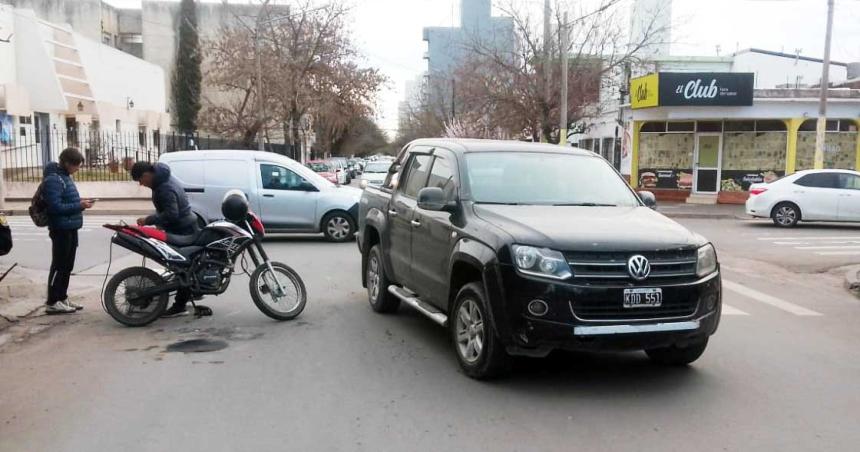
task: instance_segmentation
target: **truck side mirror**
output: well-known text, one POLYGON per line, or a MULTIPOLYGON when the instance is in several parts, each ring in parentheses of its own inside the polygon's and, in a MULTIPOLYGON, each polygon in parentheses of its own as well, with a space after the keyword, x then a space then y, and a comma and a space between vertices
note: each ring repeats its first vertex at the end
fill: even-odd
POLYGON ((657 206, 657 201, 655 196, 652 192, 648 191, 639 191, 638 194, 640 198, 647 208, 648 207, 652 209, 652 210, 656 210, 657 206))
POLYGON ((456 202, 447 199, 442 189, 437 187, 425 187, 419 191, 418 196, 417 204, 420 209, 432 211, 445 211, 452 212, 456 207, 456 202))

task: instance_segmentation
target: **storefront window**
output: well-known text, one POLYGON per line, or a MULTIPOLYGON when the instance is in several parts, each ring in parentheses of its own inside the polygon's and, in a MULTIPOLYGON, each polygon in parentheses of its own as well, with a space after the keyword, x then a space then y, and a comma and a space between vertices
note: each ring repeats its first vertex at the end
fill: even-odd
POLYGON ((722 125, 723 127, 722 121, 698 121, 697 124, 697 132, 723 132, 722 125))
POLYGON ((647 122, 641 127, 641 132, 647 133, 656 132, 666 132, 666 122, 647 122))
POLYGON ((695 122, 667 122, 667 132, 691 132, 695 131, 695 122))
POLYGON ((738 132, 755 131, 756 124, 755 121, 725 121, 725 132, 738 132))
POLYGON ((756 130, 757 132, 761 132, 776 131, 783 132, 787 131, 786 125, 784 121, 778 120, 761 120, 755 122, 756 130))

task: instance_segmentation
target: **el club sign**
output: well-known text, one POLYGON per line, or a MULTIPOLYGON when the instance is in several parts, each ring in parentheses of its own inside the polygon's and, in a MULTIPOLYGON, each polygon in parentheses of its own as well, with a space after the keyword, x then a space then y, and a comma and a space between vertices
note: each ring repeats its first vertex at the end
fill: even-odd
POLYGON ((753 101, 754 73, 686 73, 660 72, 631 80, 631 103, 633 109, 663 106, 751 106, 753 101))

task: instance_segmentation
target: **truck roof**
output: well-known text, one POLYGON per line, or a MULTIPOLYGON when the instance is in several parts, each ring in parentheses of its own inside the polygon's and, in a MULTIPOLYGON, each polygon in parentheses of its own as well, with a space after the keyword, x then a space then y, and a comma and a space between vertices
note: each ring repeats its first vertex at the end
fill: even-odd
POLYGON ((545 143, 538 143, 509 140, 463 139, 437 138, 429 138, 425 139, 417 139, 411 144, 429 146, 440 146, 455 152, 462 152, 466 153, 477 152, 523 152, 567 154, 593 156, 593 152, 578 148, 567 146, 562 146, 545 143))

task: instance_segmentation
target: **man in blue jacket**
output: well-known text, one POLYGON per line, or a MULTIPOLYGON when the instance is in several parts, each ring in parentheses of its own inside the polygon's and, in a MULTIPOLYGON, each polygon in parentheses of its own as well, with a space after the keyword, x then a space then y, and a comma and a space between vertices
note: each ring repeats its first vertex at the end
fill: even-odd
POLYGON ((47 206, 49 234, 52 244, 52 261, 49 275, 46 314, 63 314, 72 313, 84 307, 68 300, 68 290, 71 274, 74 268, 78 243, 78 232, 83 224, 82 212, 93 206, 93 200, 81 200, 75 184, 71 176, 79 170, 85 158, 77 149, 67 148, 59 155, 59 163, 51 162, 45 166, 43 174, 42 196, 47 206))
MULTIPOLYGON (((155 214, 137 219, 138 225, 156 226, 171 234, 182 235, 190 235, 197 231, 197 220, 191 209, 188 198, 181 184, 171 176, 170 168, 164 163, 153 164, 146 162, 136 162, 131 169, 132 179, 152 190, 152 200, 156 210, 155 214)), ((175 303, 164 312, 163 317, 173 317, 187 314, 186 305, 191 299, 191 293, 187 290, 182 289, 177 292, 175 303)))

